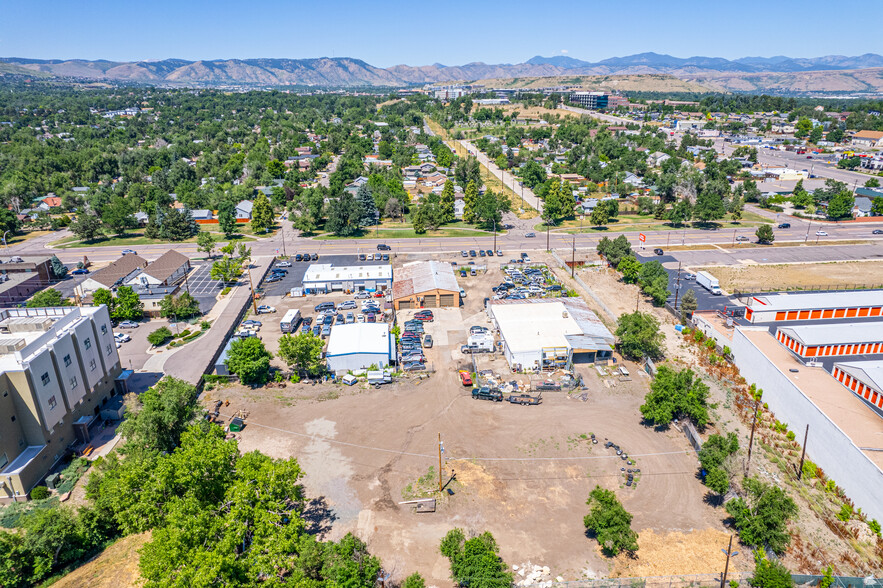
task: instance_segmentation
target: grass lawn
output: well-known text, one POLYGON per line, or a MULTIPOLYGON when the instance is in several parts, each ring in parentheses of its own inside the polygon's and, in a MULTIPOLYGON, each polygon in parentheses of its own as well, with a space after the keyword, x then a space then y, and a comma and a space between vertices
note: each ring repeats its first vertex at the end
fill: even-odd
MULTIPOLYGON (((129 246, 161 244, 166 244, 171 245, 181 243, 195 243, 198 237, 192 237, 182 241, 175 242, 158 239, 151 239, 144 236, 140 233, 130 233, 124 236, 116 236, 99 238, 89 242, 80 241, 78 237, 72 236, 54 242, 49 245, 62 248, 129 246)), ((237 234, 230 240, 236 242, 249 242, 256 241, 255 238, 245 235, 237 234)), ((212 233, 221 240, 227 241, 223 234, 219 233, 212 233)))
MULTIPOLYGON (((705 228, 701 223, 693 222, 678 226, 672 226, 668 221, 654 219, 652 215, 623 215, 610 220, 606 227, 600 228, 590 226, 591 222, 588 216, 582 221, 578 219, 568 219, 552 226, 552 230, 568 233, 589 233, 638 230, 645 231, 663 231, 674 230, 705 228)), ((742 219, 738 221, 728 220, 730 216, 713 224, 718 230, 743 228, 758 226, 765 223, 772 223, 771 220, 753 213, 745 212, 742 219)), ((537 230, 545 230, 545 223, 537 224, 537 230)))
POLYGON ((24 233, 7 237, 6 245, 13 245, 25 242, 31 239, 43 236, 56 231, 48 230, 35 230, 33 231, 28 231, 24 233))
POLYGON ((471 237, 492 235, 492 232, 472 229, 468 230, 460 228, 448 228, 447 226, 434 231, 428 230, 424 233, 418 234, 410 227, 398 230, 386 229, 363 231, 348 237, 341 237, 330 234, 326 234, 314 238, 317 240, 339 240, 373 238, 398 239, 405 238, 424 238, 441 237, 445 238, 458 237, 471 237))

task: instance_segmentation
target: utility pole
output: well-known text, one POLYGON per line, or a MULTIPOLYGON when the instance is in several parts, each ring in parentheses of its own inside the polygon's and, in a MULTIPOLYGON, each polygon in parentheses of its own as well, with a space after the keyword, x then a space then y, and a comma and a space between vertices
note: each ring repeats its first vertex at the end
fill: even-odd
POLYGON ((759 405, 760 404, 758 400, 755 400, 755 406, 754 417, 752 422, 752 426, 750 436, 747 458, 746 473, 750 466, 750 462, 753 444, 753 440, 755 432, 757 420, 759 405))
POLYGON ((494 232, 494 248, 495 252, 497 248, 497 243, 496 239, 497 237, 496 225, 496 221, 494 218, 493 222, 494 232))
POLYGON ((725 588, 726 580, 728 572, 728 566, 730 557, 734 557, 738 555, 738 551, 735 552, 731 551, 733 538, 730 534, 728 549, 722 550, 726 555, 727 557, 724 571, 721 578, 721 588, 725 588))
POLYGON ((574 235, 573 241, 572 256, 571 275, 572 279, 574 278, 575 264, 575 237, 574 235))
POLYGON ((551 251, 550 246, 550 222, 552 221, 547 221, 547 251, 551 251))
POLYGON ((188 294, 190 294, 188 278, 189 269, 189 261, 188 263, 188 267, 186 271, 185 272, 184 277, 185 287, 188 294))
POLYGON ((282 244, 283 252, 283 257, 287 257, 286 249, 285 234, 285 230, 284 223, 281 229, 282 244))
POLYGON ((733 243, 733 247, 735 247, 736 239, 736 234, 737 230, 735 228, 734 230, 733 243))
POLYGON ((675 310, 677 310, 678 306, 679 290, 680 286, 681 270, 681 262, 679 262, 678 272, 677 276, 676 289, 674 305, 675 310))
POLYGON ((801 480, 802 476, 802 471, 805 457, 807 440, 808 436, 809 424, 806 425, 805 435, 801 457, 800 463, 798 471, 798 480, 801 480))
POLYGON ((439 491, 441 492, 443 488, 442 481, 442 454, 443 450, 440 432, 438 435, 438 450, 439 468, 438 477, 439 491))
POLYGON ((247 270, 249 281, 251 293, 253 307, 253 311, 257 314, 257 307, 254 289, 252 278, 250 271, 250 266, 247 270))

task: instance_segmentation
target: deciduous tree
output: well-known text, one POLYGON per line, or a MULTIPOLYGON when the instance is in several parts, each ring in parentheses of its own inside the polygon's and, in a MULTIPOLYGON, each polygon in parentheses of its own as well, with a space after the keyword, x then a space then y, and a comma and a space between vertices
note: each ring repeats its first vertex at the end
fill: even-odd
POLYGON ((262 341, 254 337, 234 340, 227 355, 227 367, 230 372, 237 375, 244 384, 251 385, 262 385, 269 381, 270 375, 270 366, 269 361, 273 355, 267 351, 262 341))
POLYGON ((646 356, 655 359, 662 357, 662 347, 664 336, 660 329, 660 325, 657 319, 649 313, 636 312, 629 314, 623 314, 619 317, 617 329, 615 333, 619 341, 618 348, 625 357, 632 359, 640 359, 646 356))
POLYGON ((637 533, 631 529, 632 515, 625 510, 613 491, 596 486, 590 493, 587 503, 591 510, 584 518, 584 524, 587 530, 592 533, 607 556, 615 556, 624 551, 632 553, 638 550, 637 533))
POLYGON ((296 368, 299 373, 311 375, 317 375, 322 372, 323 368, 321 351, 324 347, 323 339, 309 332, 295 335, 284 334, 280 339, 278 356, 287 364, 296 368))
POLYGON ((645 403, 639 408, 645 420, 657 426, 667 426, 674 418, 691 418, 701 429, 708 423, 708 410, 707 401, 709 389, 693 371, 689 369, 675 371, 667 366, 660 366, 651 386, 651 391, 645 396, 645 403))

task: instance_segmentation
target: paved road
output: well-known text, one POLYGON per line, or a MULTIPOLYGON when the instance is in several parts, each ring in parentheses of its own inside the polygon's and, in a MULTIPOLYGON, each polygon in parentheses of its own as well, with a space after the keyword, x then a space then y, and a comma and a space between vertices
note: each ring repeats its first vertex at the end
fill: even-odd
POLYGON ((731 248, 699 251, 676 251, 671 253, 672 258, 680 262, 686 267, 700 267, 704 265, 776 264, 787 263, 827 262, 869 260, 883 260, 883 243, 863 245, 770 247, 735 250, 731 248))

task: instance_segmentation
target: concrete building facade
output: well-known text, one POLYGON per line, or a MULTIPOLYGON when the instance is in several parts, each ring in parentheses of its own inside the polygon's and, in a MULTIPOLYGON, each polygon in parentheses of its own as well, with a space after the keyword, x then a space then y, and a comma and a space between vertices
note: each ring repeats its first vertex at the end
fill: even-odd
POLYGON ((114 339, 108 310, 104 305, 96 307, 20 308, 0 310, 0 446, 0 501, 23 500, 54 465, 66 455, 71 445, 89 441, 89 426, 99 415, 102 407, 115 393, 115 381, 122 371, 114 339))
POLYGON ((336 325, 332 327, 326 352, 326 360, 329 371, 336 373, 343 373, 375 366, 381 368, 391 365, 395 351, 394 338, 390 335, 388 323, 354 323, 336 325))
POLYGON ((459 286, 450 263, 446 262, 432 261, 425 262, 421 261, 404 264, 396 273, 396 278, 392 288, 393 305, 396 310, 427 308, 451 307, 458 308, 460 303, 459 286))

